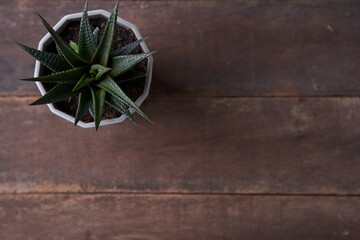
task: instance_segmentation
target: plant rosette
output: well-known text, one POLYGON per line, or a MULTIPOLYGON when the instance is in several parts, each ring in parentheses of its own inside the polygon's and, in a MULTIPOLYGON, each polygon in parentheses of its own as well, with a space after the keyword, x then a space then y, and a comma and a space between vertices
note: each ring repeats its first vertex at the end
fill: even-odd
POLYGON ((79 13, 69 14, 63 17, 53 28, 39 15, 48 32, 40 41, 37 50, 18 43, 17 44, 36 59, 34 78, 20 79, 27 81, 35 81, 42 96, 30 105, 47 104, 51 112, 79 126, 86 128, 95 127, 97 131, 99 126, 123 122, 127 117, 135 124, 132 114, 136 112, 147 120, 152 122, 139 108, 148 95, 152 76, 153 60, 152 55, 145 43, 140 33, 135 25, 117 16, 117 2, 111 14, 104 10, 97 10, 87 11, 87 0, 83 12, 79 13), (133 41, 124 43, 117 48, 113 44, 117 28, 122 28, 133 35, 133 41), (79 22, 78 39, 71 39, 67 43, 62 36, 68 23, 79 22), (142 93, 138 96, 131 96, 122 89, 132 82, 132 87, 136 81, 142 84, 142 93), (72 114, 62 109, 57 105, 76 101, 72 107, 77 110, 72 114), (91 30, 90 21, 106 19, 106 23, 91 30), (117 117, 107 119, 105 110, 117 113, 117 117), (47 48, 52 44, 56 46, 56 52, 48 52, 47 48), (140 64, 146 65, 141 72, 140 64), (87 114, 92 120, 85 121, 87 114), (47 71, 48 75, 42 74, 47 71))

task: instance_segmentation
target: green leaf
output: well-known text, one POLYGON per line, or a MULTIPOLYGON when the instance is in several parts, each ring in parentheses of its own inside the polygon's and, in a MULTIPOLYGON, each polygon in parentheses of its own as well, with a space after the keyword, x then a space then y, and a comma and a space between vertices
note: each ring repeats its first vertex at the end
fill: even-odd
POLYGON ((155 52, 150 52, 152 53, 139 54, 133 55, 129 55, 119 56, 112 58, 112 70, 110 73, 111 77, 115 78, 120 75, 124 73, 140 62, 144 59, 148 57, 154 53, 155 52))
POLYGON ((89 108, 89 112, 94 119, 94 107, 93 102, 89 108))
POLYGON ((62 83, 73 84, 77 83, 83 74, 88 71, 88 66, 83 66, 85 67, 80 67, 53 74, 52 75, 42 76, 35 78, 31 78, 21 79, 19 80, 29 81, 48 82, 53 82, 62 83))
POLYGON ((92 95, 89 89, 84 89, 79 95, 78 105, 77 110, 75 117, 75 121, 74 124, 77 125, 77 124, 82 118, 92 105, 92 95))
POLYGON ((94 77, 89 75, 86 72, 77 83, 73 89, 72 91, 75 91, 81 88, 91 84, 92 83, 96 81, 94 77))
POLYGON ((26 46, 17 42, 15 42, 16 44, 22 48, 32 56, 39 61, 45 66, 47 67, 54 72, 59 72, 71 69, 71 65, 67 62, 65 58, 60 55, 52 53, 45 52, 32 48, 26 46))
POLYGON ((92 73, 92 72, 96 74, 95 78, 96 80, 100 80, 103 75, 111 70, 111 68, 105 67, 101 65, 97 64, 91 66, 90 73, 92 73))
POLYGON ((120 100, 116 97, 110 94, 106 96, 105 102, 114 108, 122 114, 124 115, 129 119, 136 125, 135 121, 127 106, 120 100))
POLYGON ((126 72, 118 77, 119 78, 114 79, 116 83, 123 83, 132 80, 138 79, 146 76, 146 73, 141 71, 131 70, 130 70, 126 72))
POLYGON ((106 91, 102 89, 98 89, 94 90, 91 86, 90 88, 92 95, 94 110, 94 119, 96 131, 97 131, 98 128, 101 121, 104 106, 105 98, 106 91))
POLYGON ((99 29, 100 28, 96 27, 93 32, 93 35, 95 40, 96 46, 98 43, 98 39, 99 29))
MULTIPOLYGON (((63 56, 63 55, 60 49, 57 44, 55 44, 56 46, 57 51, 59 55, 63 56)), ((68 63, 66 59, 64 60, 68 63)))
POLYGON ((88 1, 86 1, 84 8, 82 17, 80 25, 79 36, 79 42, 78 40, 79 48, 79 55, 86 60, 90 61, 92 58, 94 53, 95 53, 97 46, 97 42, 96 44, 95 38, 91 30, 87 10, 88 1))
POLYGON ((104 34, 98 47, 91 61, 93 63, 97 63, 106 66, 108 62, 112 43, 114 36, 116 27, 116 23, 118 6, 118 2, 117 2, 110 17, 109 21, 108 21, 105 29, 104 34))
POLYGON ((83 59, 66 43, 54 30, 45 20, 40 14, 38 14, 41 19, 41 20, 51 35, 55 42, 58 46, 66 60, 74 67, 77 67, 89 64, 88 62, 83 59))
POLYGON ((122 90, 109 75, 107 75, 104 80, 100 82, 97 86, 105 90, 109 93, 120 99, 122 101, 127 105, 132 108, 140 115, 146 119, 150 122, 153 123, 139 108, 122 90))
POLYGON ((141 39, 140 39, 128 44, 125 46, 115 50, 114 51, 110 53, 110 58, 112 58, 116 56, 123 55, 127 55, 131 53, 137 46, 147 38, 143 38, 141 39))
POLYGON ((37 105, 51 103, 57 102, 79 94, 79 92, 74 92, 72 91, 73 85, 69 84, 59 84, 46 93, 46 94, 29 105, 37 105))
POLYGON ((70 40, 70 44, 69 44, 72 49, 77 53, 79 53, 79 48, 77 44, 75 42, 71 41, 70 40))

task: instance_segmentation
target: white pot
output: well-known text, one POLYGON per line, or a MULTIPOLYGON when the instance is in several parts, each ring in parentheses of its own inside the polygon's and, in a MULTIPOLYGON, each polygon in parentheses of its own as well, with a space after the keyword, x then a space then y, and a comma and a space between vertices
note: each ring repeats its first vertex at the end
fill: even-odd
MULTIPOLYGON (((153 57, 149 56, 147 63, 147 69, 144 92, 135 102, 137 106, 141 106, 141 105, 148 95, 151 83, 152 75, 153 61, 153 57)), ((82 12, 79 13, 69 14, 65 16, 53 27, 56 32, 60 33, 69 21, 80 20, 82 17, 82 12)), ((117 24, 131 29, 134 33, 137 39, 143 38, 135 25, 117 16, 117 24)), ((47 104, 51 112, 73 123, 74 123, 74 117, 55 108, 53 104, 47 104)), ((43 48, 47 46, 53 41, 50 34, 48 32, 40 41, 38 45, 38 50, 43 50, 43 48)), ((109 19, 111 13, 107 11, 103 10, 93 10, 88 12, 89 17, 97 16, 102 17, 109 19)), ((124 121, 127 118, 123 115, 117 118, 104 120, 101 121, 100 126, 117 123, 124 121)), ((95 126, 94 122, 86 123, 80 120, 77 125, 84 128, 90 128, 95 126)), ((38 60, 36 62, 34 73, 34 77, 39 77, 41 64, 38 60)), ((35 82, 42 95, 46 94, 46 90, 41 82, 35 82)), ((146 54, 150 52, 144 41, 140 45, 142 49, 146 54)), ((136 112, 132 109, 130 109, 131 114, 132 113, 136 112)))

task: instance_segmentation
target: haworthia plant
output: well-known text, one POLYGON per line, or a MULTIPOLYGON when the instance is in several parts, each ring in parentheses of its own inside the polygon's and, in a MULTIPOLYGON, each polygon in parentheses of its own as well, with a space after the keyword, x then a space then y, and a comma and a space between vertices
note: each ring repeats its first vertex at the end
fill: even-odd
POLYGON ((98 40, 98 35, 99 29, 91 29, 87 12, 87 1, 86 1, 80 23, 79 36, 78 43, 72 42, 66 43, 46 21, 43 17, 39 16, 56 44, 59 54, 50 53, 33 49, 17 42, 18 45, 52 71, 54 74, 32 78, 20 79, 27 81, 52 82, 57 84, 57 85, 30 105, 37 105, 57 102, 78 95, 79 99, 74 124, 76 125, 88 111, 94 117, 96 130, 98 129, 103 115, 104 104, 107 104, 116 109, 134 123, 134 119, 128 108, 134 109, 140 115, 151 122, 151 121, 128 96, 124 93, 118 84, 145 76, 144 72, 131 70, 134 66, 154 53, 130 54, 146 38, 137 40, 121 48, 111 51, 112 44, 116 30, 117 8, 119 3, 116 3, 112 13, 107 23, 102 39, 98 40))

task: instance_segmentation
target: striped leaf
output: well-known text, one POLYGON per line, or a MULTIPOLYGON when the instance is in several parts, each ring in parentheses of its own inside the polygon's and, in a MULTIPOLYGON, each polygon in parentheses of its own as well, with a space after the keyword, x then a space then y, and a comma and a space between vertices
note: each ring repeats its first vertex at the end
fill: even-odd
POLYGON ((99 29, 100 28, 96 27, 93 32, 93 35, 95 40, 96 46, 98 43, 98 39, 99 29))
POLYGON ((131 70, 130 70, 126 72, 118 77, 119 78, 114 79, 116 83, 120 84, 128 81, 138 79, 146 76, 146 73, 141 71, 131 70))
POLYGON ((19 80, 29 81, 48 82, 53 82, 62 83, 73 84, 77 83, 83 74, 88 71, 89 68, 86 66, 82 67, 80 67, 53 74, 52 75, 42 76, 35 78, 31 78, 21 79, 19 80))
POLYGON ((79 91, 73 92, 72 89, 74 86, 75 85, 67 84, 59 84, 46 93, 46 94, 29 105, 37 105, 51 103, 57 102, 79 94, 79 91))
POLYGON ((114 108, 122 114, 126 116, 129 119, 136 125, 135 121, 127 106, 120 100, 116 97, 110 94, 109 93, 106 97, 105 101, 106 103, 114 108))
POLYGON ((103 66, 99 64, 95 64, 93 65, 92 65, 90 69, 90 73, 92 72, 96 73, 95 79, 98 80, 100 80, 103 75, 111 70, 111 68, 108 68, 103 66))
POLYGON ((93 89, 91 86, 90 88, 92 95, 94 111, 94 119, 96 131, 97 131, 98 128, 101 121, 104 106, 105 98, 106 91, 102 89, 93 89))
POLYGON ((79 95, 78 105, 75 117, 75 121, 74 124, 77 125, 77 124, 82 118, 92 105, 92 95, 90 90, 88 89, 84 89, 79 95))
POLYGON ((56 46, 57 51, 59 55, 63 56, 63 55, 61 51, 58 46, 58 45, 55 44, 56 46))
POLYGON ((92 101, 90 108, 89 106, 89 112, 94 119, 94 106, 92 101))
POLYGON ((146 119, 150 122, 153 123, 139 108, 122 90, 116 83, 108 74, 103 81, 96 85, 99 87, 103 89, 112 95, 116 97, 127 105, 132 108, 140 115, 146 119))
POLYGON ((109 21, 108 21, 105 29, 104 34, 96 51, 91 62, 100 64, 104 66, 108 66, 107 65, 109 58, 111 48, 113 39, 114 37, 116 26, 117 12, 118 6, 118 2, 117 2, 110 17, 109 21))
POLYGON ((96 81, 94 77, 87 75, 89 74, 84 74, 81 78, 77 83, 75 87, 74 87, 72 91, 75 91, 86 86, 91 84, 92 83, 96 81))
POLYGON ((40 14, 38 14, 41 19, 41 20, 51 35, 55 42, 58 46, 61 52, 65 58, 73 67, 77 67, 82 66, 89 64, 88 62, 83 59, 66 43, 54 30, 45 20, 40 14))
POLYGON ((155 52, 150 52, 152 53, 139 54, 133 55, 129 55, 119 56, 112 58, 112 70, 110 73, 111 77, 115 78, 120 75, 124 73, 140 62, 154 53, 155 52))
POLYGON ((32 56, 39 61, 45 66, 47 67, 54 72, 59 72, 71 69, 71 65, 67 62, 65 58, 58 54, 51 53, 45 52, 32 48, 29 47, 17 42, 15 42, 16 44, 22 48, 32 56))
POLYGON ((95 38, 91 30, 87 10, 88 1, 86 1, 84 8, 82 17, 80 25, 79 35, 79 39, 78 43, 79 47, 79 55, 83 58, 88 61, 91 61, 92 57, 95 52, 97 47, 97 42, 96 44, 95 38))
POLYGON ((116 57, 114 56, 126 55, 130 54, 137 46, 147 38, 144 38, 137 40, 131 43, 130 43, 123 47, 115 50, 112 53, 111 51, 110 58, 116 57))

